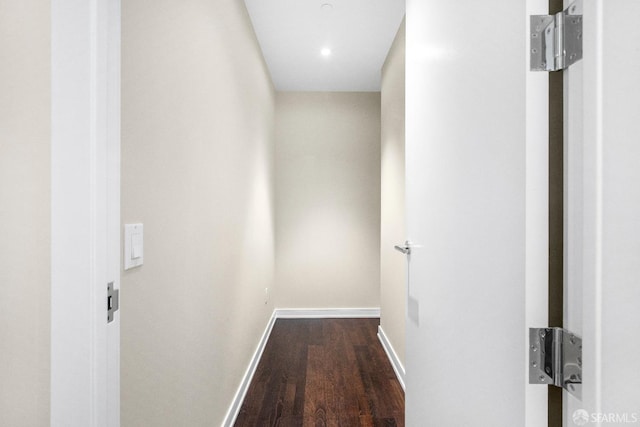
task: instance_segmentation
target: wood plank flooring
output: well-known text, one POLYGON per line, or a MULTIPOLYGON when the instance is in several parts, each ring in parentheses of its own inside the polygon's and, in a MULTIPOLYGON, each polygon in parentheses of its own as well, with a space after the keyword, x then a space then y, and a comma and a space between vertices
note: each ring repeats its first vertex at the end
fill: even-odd
POLYGON ((377 336, 378 319, 277 319, 266 347, 234 426, 315 426, 404 426, 404 394, 377 336))

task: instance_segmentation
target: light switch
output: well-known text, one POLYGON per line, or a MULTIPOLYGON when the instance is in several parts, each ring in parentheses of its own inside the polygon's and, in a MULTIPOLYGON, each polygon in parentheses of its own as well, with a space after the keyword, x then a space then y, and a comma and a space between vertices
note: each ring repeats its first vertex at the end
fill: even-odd
POLYGON ((144 243, 143 234, 143 224, 125 224, 124 229, 124 269, 127 270, 139 266, 143 264, 144 243))
POLYGON ((142 234, 140 233, 134 233, 132 236, 132 251, 131 258, 135 260, 141 258, 143 253, 143 247, 142 234))

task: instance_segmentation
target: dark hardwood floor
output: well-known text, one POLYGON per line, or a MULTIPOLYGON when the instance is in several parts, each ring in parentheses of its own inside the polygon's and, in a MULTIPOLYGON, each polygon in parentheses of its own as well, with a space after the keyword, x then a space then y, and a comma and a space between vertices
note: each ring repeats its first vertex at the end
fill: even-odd
POLYGON ((268 342, 234 426, 404 426, 404 394, 376 334, 379 319, 277 319, 268 342))

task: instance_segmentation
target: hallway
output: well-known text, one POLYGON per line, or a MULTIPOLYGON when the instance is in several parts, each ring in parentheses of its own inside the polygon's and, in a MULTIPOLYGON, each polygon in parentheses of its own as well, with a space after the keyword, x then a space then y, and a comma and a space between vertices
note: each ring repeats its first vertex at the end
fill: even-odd
POLYGON ((60 0, 0 0, 0 305, 0 427, 197 427, 275 424, 405 424, 411 426, 550 427, 551 413, 567 427, 578 421, 599 425, 640 420, 640 376, 633 369, 640 353, 640 185, 640 25, 640 0, 488 1, 388 0, 60 0), (380 353, 373 320, 359 320, 361 337, 331 321, 275 321, 306 318, 379 318, 380 353), (256 371, 272 330, 278 356, 256 371), (275 336, 284 324, 296 325, 290 338, 275 336), (559 140, 551 144, 554 119, 560 118, 559 140), (242 403, 254 378, 257 397, 242 403), (562 408, 547 398, 562 393, 562 408), (334 362, 324 356, 342 351, 334 362))

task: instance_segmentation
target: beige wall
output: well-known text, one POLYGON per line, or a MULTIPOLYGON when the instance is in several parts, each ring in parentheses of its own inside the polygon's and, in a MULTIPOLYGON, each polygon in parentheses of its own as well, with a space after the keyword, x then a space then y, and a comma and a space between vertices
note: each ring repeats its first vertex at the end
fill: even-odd
POLYGON ((50 104, 50 8, 48 0, 0 0, 0 348, 0 426, 45 426, 49 424, 50 362, 50 104))
POLYGON ((276 97, 276 189, 277 231, 276 240, 278 293, 277 304, 279 308, 358 308, 379 306, 380 180, 380 93, 317 93, 279 92, 276 97))
POLYGON ((381 306, 381 325, 403 366, 405 361, 406 261, 405 256, 394 250, 392 246, 400 244, 406 239, 405 224, 405 56, 405 24, 403 20, 382 70, 381 104, 382 113, 381 148, 381 257, 380 280, 381 306))
POLYGON ((122 46, 122 223, 144 222, 145 265, 123 273, 121 313, 122 329, 122 427, 155 426, 213 426, 221 423, 272 312, 272 303, 265 304, 265 289, 273 286, 274 262, 273 151, 274 91, 242 0, 133 0, 123 2, 122 46))

